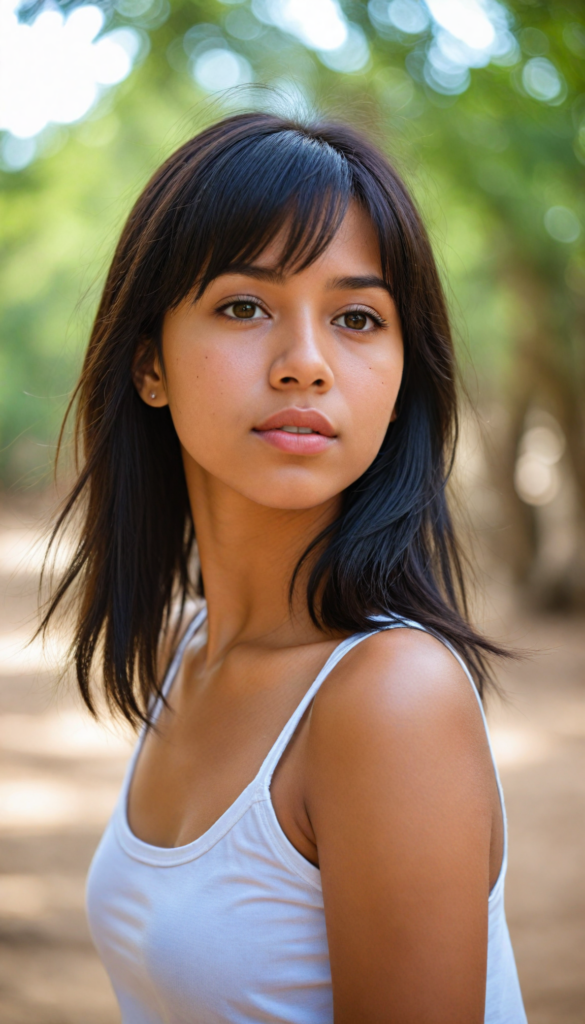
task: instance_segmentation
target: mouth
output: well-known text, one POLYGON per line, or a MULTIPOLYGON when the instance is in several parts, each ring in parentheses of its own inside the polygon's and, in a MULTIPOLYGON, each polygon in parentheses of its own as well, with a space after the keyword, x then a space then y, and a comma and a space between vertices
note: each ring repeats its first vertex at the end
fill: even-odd
POLYGON ((337 435, 329 419, 319 411, 314 409, 302 409, 294 407, 277 412, 255 427, 253 432, 262 439, 278 449, 292 454, 303 455, 318 454, 327 449, 335 440, 337 435))
POLYGON ((291 425, 285 425, 279 428, 275 428, 289 433, 304 434, 319 433, 318 431, 314 431, 309 427, 299 427, 291 425))

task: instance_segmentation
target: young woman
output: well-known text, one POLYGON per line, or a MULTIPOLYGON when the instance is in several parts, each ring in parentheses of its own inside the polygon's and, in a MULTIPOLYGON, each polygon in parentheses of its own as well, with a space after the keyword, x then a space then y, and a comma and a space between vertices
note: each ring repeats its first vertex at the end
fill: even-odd
POLYGON ((255 112, 223 120, 185 144, 155 174, 130 214, 108 276, 77 392, 83 466, 57 528, 83 508, 81 542, 45 621, 75 583, 79 588, 75 656, 81 693, 93 708, 89 677, 98 656, 109 706, 144 726, 117 808, 94 858, 87 891, 91 929, 118 996, 124 1024, 475 1024, 519 1024, 526 1021, 502 903, 507 848, 503 804, 481 708, 486 656, 498 650, 465 619, 459 562, 445 495, 455 436, 455 371, 447 314, 429 242, 404 184, 382 155, 350 128, 333 124, 302 125, 255 112))

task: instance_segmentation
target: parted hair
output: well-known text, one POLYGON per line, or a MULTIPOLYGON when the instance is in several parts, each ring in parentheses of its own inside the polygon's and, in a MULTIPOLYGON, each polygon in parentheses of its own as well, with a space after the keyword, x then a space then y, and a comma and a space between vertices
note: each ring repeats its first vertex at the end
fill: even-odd
POLYGON ((447 640, 469 665, 481 695, 489 675, 487 656, 503 652, 473 627, 467 614, 462 563, 445 493, 457 439, 457 389, 454 350, 445 298, 428 237, 406 185, 384 155, 368 140, 344 123, 301 123, 267 113, 253 112, 227 117, 203 131, 174 152, 148 182, 129 215, 109 269, 80 376, 67 413, 75 412, 77 479, 56 520, 51 546, 75 523, 79 524, 75 550, 49 601, 40 629, 46 629, 66 595, 74 593, 75 629, 71 648, 80 690, 90 710, 96 709, 92 673, 100 662, 102 684, 109 705, 134 723, 147 719, 151 699, 160 689, 158 654, 161 636, 171 629, 171 608, 205 585, 193 568, 196 540, 178 439, 169 408, 151 408, 140 399, 131 376, 139 345, 160 352, 163 317, 191 293, 200 294, 215 277, 257 257, 277 235, 285 235, 278 268, 294 273, 309 266, 330 243, 351 201, 358 202, 372 220, 379 242, 383 273, 397 308, 404 340, 405 362, 396 415, 371 466, 343 493, 339 517, 311 541, 291 579, 291 598, 301 564, 310 560, 306 598, 311 618, 320 628, 346 634, 376 629, 371 615, 386 613, 413 619, 447 640))

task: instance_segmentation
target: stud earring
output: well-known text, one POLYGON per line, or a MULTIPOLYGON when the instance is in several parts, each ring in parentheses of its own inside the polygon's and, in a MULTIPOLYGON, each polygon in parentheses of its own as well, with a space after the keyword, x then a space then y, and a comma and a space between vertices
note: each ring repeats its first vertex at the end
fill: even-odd
POLYGON ((156 397, 156 393, 151 391, 149 396, 151 399, 155 399, 156 397))

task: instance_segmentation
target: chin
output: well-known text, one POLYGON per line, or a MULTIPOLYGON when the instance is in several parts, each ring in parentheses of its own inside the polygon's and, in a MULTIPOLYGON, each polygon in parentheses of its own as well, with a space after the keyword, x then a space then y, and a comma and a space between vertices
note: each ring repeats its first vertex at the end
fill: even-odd
POLYGON ((320 506, 329 502, 341 493, 342 488, 324 488, 322 480, 303 481, 296 479, 289 480, 269 481, 259 485, 258 481, 254 481, 254 485, 243 487, 241 491, 242 495, 255 503, 266 507, 283 510, 297 511, 306 510, 320 506))

